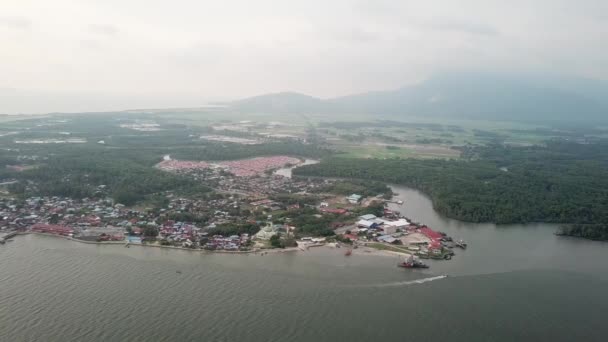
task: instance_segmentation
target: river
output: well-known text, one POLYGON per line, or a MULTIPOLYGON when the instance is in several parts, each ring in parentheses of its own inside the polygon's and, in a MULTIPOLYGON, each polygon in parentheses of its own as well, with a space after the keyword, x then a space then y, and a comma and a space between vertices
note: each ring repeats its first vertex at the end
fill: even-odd
POLYGON ((343 251, 323 247, 304 252, 261 255, 211 254, 153 248, 91 245, 43 236, 20 236, 0 247, 0 341, 430 341, 439 340, 462 341, 604 341, 608 330, 604 320, 608 309, 608 267, 605 260, 608 255, 608 244, 554 236, 555 226, 541 224, 501 226, 465 223, 443 218, 434 212, 428 199, 416 191, 394 186, 394 190, 406 204, 394 208, 411 218, 469 242, 469 248, 448 261, 429 261, 431 268, 427 270, 398 270, 395 257, 356 254, 345 258, 343 251), (448 273, 447 279, 436 277, 448 273))
POLYGON ((281 168, 275 171, 274 174, 286 177, 291 178, 292 174, 292 170, 297 167, 306 165, 310 165, 319 163, 319 160, 309 159, 304 159, 304 161, 303 162, 299 164, 294 166, 281 168))

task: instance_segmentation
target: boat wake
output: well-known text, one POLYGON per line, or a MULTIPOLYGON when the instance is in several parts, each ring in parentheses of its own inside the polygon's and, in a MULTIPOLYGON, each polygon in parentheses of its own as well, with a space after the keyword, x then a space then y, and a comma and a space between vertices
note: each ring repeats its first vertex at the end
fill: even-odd
POLYGON ((437 276, 419 279, 408 281, 396 282, 381 284, 374 285, 370 285, 370 287, 390 287, 407 286, 421 284, 438 280, 443 279, 449 277, 446 275, 439 275, 441 276, 437 276))

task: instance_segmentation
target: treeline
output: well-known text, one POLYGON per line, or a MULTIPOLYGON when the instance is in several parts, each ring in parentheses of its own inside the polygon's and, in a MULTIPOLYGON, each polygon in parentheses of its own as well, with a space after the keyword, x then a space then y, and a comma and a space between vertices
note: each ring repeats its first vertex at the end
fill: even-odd
POLYGON ((326 215, 318 215, 318 211, 314 208, 307 207, 289 213, 289 215, 292 219, 291 224, 298 228, 297 229, 296 233, 299 237, 308 236, 333 236, 334 232, 330 227, 331 222, 337 221, 342 218, 337 215, 330 214, 326 215))
POLYGON ((246 233, 252 236, 257 233, 260 229, 259 225, 251 223, 231 224, 227 223, 218 225, 214 228, 209 228, 208 232, 210 236, 217 235, 229 236, 234 235, 240 235, 246 233))
MULTIPOLYGON (((96 144, 25 146, 21 153, 49 157, 33 164, 37 167, 21 172, 10 172, 4 166, 0 172, 0 179, 18 178, 21 182, 10 187, 11 193, 27 195, 47 195, 66 196, 75 198, 92 197, 99 193, 98 185, 107 185, 106 192, 118 202, 128 206, 144 199, 146 195, 168 190, 189 194, 210 191, 210 189, 187 177, 161 171, 152 167, 162 159, 163 154, 170 154, 173 158, 188 160, 227 160, 272 155, 292 155, 308 157, 322 157, 328 155, 329 151, 310 145, 293 142, 254 145, 220 144, 212 143, 174 148, 157 148, 158 143, 151 143, 151 139, 145 138, 151 145, 128 145, 120 147, 96 144)), ((0 159, 3 165, 18 164, 14 156, 0 159)))
POLYGON ((250 158, 257 156, 286 155, 307 157, 314 158, 321 158, 330 155, 332 151, 310 144, 305 144, 293 141, 286 141, 284 142, 277 142, 255 145, 246 145, 227 143, 223 144, 213 143, 209 143, 201 146, 191 147, 185 147, 171 151, 171 156, 176 159, 191 160, 226 160, 250 158))
POLYGON ((366 181, 353 179, 351 180, 344 180, 338 181, 315 188, 313 191, 317 193, 328 193, 344 195, 358 194, 366 197, 377 196, 377 195, 392 196, 392 190, 384 183, 376 181, 366 181))
POLYGON ((317 126, 325 128, 334 128, 348 130, 373 127, 384 128, 391 128, 398 127, 420 129, 426 129, 436 131, 442 131, 446 129, 451 130, 461 130, 461 127, 452 125, 445 126, 441 124, 431 123, 421 123, 407 122, 388 120, 376 120, 374 121, 347 121, 325 122, 320 122, 317 126))
POLYGON ((33 195, 63 196, 77 198, 94 197, 98 194, 108 194, 117 202, 127 205, 131 205, 144 199, 146 195, 168 190, 188 192, 206 192, 210 189, 193 180, 186 177, 163 172, 131 158, 129 153, 123 154, 119 151, 97 153, 90 151, 90 153, 81 153, 58 156, 50 159, 40 167, 14 174, 21 182, 11 188, 11 192, 33 195), (103 188, 98 187, 105 184, 103 188))
POLYGON ((376 180, 404 185, 421 190, 431 197, 436 210, 447 216, 465 221, 507 223, 542 222, 589 224, 608 223, 608 142, 602 141, 592 144, 580 144, 563 141, 551 141, 546 146, 514 147, 496 145, 477 148, 478 159, 469 161, 457 160, 420 160, 412 159, 364 160, 337 158, 323 160, 320 164, 303 166, 294 170, 294 175, 340 177, 376 180))
POLYGON ((325 157, 332 152, 313 145, 292 141, 279 142, 256 145, 246 145, 210 142, 199 139, 200 134, 213 132, 208 128, 169 124, 149 116, 101 113, 84 116, 22 121, 11 123, 11 130, 19 131, 18 135, 0 137, 0 144, 5 150, 0 155, 0 181, 15 178, 21 181, 10 186, 9 190, 14 194, 26 196, 39 195, 64 196, 76 198, 109 196, 118 202, 128 206, 148 198, 153 194, 169 190, 188 195, 211 191, 207 187, 185 176, 176 175, 155 169, 154 165, 161 161, 163 156, 168 154, 177 159, 192 160, 225 160, 274 155, 288 155, 317 158, 325 157), (64 138, 77 137, 86 139, 87 143, 69 144, 20 144, 15 142, 16 136, 20 139, 64 138), (123 124, 154 122, 161 122, 160 131, 139 131, 122 127, 123 124), (6 165, 27 165, 33 168, 21 172, 9 170, 6 165), (98 185, 107 185, 101 189, 98 185))
POLYGON ((572 225, 565 225, 560 228, 556 234, 560 235, 578 237, 594 240, 608 241, 608 224, 574 224, 572 225))

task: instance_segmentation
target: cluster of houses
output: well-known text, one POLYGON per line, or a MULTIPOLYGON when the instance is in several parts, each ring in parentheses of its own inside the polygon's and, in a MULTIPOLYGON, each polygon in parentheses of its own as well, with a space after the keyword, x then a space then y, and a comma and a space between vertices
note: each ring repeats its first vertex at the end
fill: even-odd
MULTIPOLYGON (((234 169, 240 167, 256 170, 256 175, 239 176, 216 169, 203 168, 208 164, 178 162, 167 159, 162 165, 172 171, 189 172, 213 185, 215 193, 189 198, 180 197, 171 192, 159 193, 164 199, 160 207, 135 209, 126 207, 107 198, 105 186, 98 186, 98 197, 79 200, 62 197, 33 197, 22 200, 6 198, 0 198, 0 230, 17 230, 65 236, 92 241, 123 241, 138 244, 152 239, 163 245, 216 250, 241 250, 252 246, 252 240, 265 241, 276 235, 288 235, 298 230, 287 223, 276 226, 270 219, 265 226, 259 216, 285 210, 300 209, 300 203, 283 202, 272 195, 283 194, 312 194, 326 187, 333 180, 305 179, 294 179, 272 174, 258 175, 260 170, 297 161, 284 157, 250 159, 230 166, 234 169), (217 226, 241 223, 257 224, 261 228, 256 233, 227 236, 209 235, 217 226)), ((419 245, 432 254, 441 249, 441 234, 427 227, 416 225, 388 210, 380 218, 370 214, 351 219, 352 205, 358 206, 364 196, 353 194, 347 197, 338 197, 350 209, 330 207, 329 203, 321 202, 319 206, 301 204, 318 209, 315 216, 336 215, 335 222, 329 223, 329 228, 345 232, 344 237, 354 241, 373 241, 389 244, 419 245)), ((319 201, 327 196, 319 195, 319 201)))
POLYGON ((164 160, 156 166, 161 169, 187 175, 206 184, 223 193, 234 193, 249 196, 266 196, 279 193, 309 193, 334 181, 332 180, 310 179, 294 179, 275 174, 267 174, 263 171, 268 171, 286 164, 295 164, 301 162, 296 158, 280 156, 224 162, 216 164, 196 161, 179 161, 170 159, 164 160))
POLYGON ((359 216, 359 220, 356 224, 358 228, 363 229, 375 229, 382 230, 386 234, 395 234, 399 230, 405 229, 410 226, 410 222, 403 218, 399 218, 398 220, 388 220, 381 218, 379 218, 372 214, 359 216))
POLYGON ((176 172, 185 172, 200 171, 206 169, 224 170, 237 177, 249 177, 258 176, 269 170, 279 168, 291 164, 296 164, 301 161, 296 158, 284 156, 274 156, 270 157, 261 157, 248 159, 210 163, 202 161, 187 161, 173 160, 168 158, 160 162, 157 166, 162 170, 176 172))
POLYGON ((251 239, 248 234, 245 233, 240 235, 232 235, 228 237, 224 237, 220 235, 217 235, 207 238, 206 242, 203 246, 204 249, 211 250, 221 250, 234 251, 238 250, 247 249, 250 244, 251 239))
POLYGON ((411 251, 415 251, 418 255, 440 256, 449 251, 445 246, 444 242, 446 238, 445 234, 436 231, 424 225, 420 225, 409 221, 405 218, 399 217, 389 210, 385 210, 386 215, 381 218, 371 214, 360 216, 354 227, 345 231, 343 237, 358 243, 376 242, 395 245, 403 245, 411 251))
MULTIPOLYGON (((23 200, 7 198, 0 199, 0 232, 9 231, 18 231, 58 235, 88 241, 120 241, 134 243, 141 243, 147 240, 155 240, 164 245, 168 245, 216 250, 239 250, 251 246, 251 237, 247 234, 228 236, 209 236, 208 231, 220 224, 242 222, 249 218, 250 212, 241 216, 238 211, 230 211, 241 206, 246 206, 247 202, 237 196, 223 195, 206 199, 192 199, 177 197, 170 193, 166 195, 168 202, 164 208, 136 210, 127 208, 120 204, 113 204, 110 199, 89 199, 75 200, 63 197, 34 197, 23 200), (169 219, 183 214, 199 214, 204 218, 204 222, 188 222, 169 219), (153 237, 146 233, 147 228, 154 233, 153 237)), ((271 234, 266 230, 260 230, 260 239, 267 240, 274 234, 278 233, 278 229, 273 224, 271 234)), ((265 205, 272 202, 263 201, 265 205)))

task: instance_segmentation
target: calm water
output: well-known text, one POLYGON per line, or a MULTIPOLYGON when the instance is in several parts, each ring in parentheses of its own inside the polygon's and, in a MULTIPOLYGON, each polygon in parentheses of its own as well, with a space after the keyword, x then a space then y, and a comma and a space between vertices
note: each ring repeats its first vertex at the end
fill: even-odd
POLYGON ((296 167, 307 165, 310 165, 319 163, 319 160, 309 159, 305 159, 302 163, 292 167, 281 168, 275 171, 274 173, 285 177, 291 178, 292 174, 292 170, 296 167))
POLYGON ((430 270, 410 271, 396 268, 394 257, 357 255, 347 258, 338 250, 323 248, 303 252, 261 256, 206 254, 152 248, 86 245, 49 237, 22 236, 0 247, 0 341, 428 341, 432 340, 469 341, 604 341, 608 328, 604 322, 608 307, 608 267, 605 261, 608 254, 608 244, 557 237, 552 234, 556 227, 544 225, 496 227, 492 225, 469 224, 441 218, 433 212, 428 199, 414 191, 395 187, 406 205, 398 207, 405 215, 468 241, 470 247, 450 261, 432 262, 430 270), (448 278, 422 282, 415 280, 432 278, 439 274, 450 274, 448 278))

